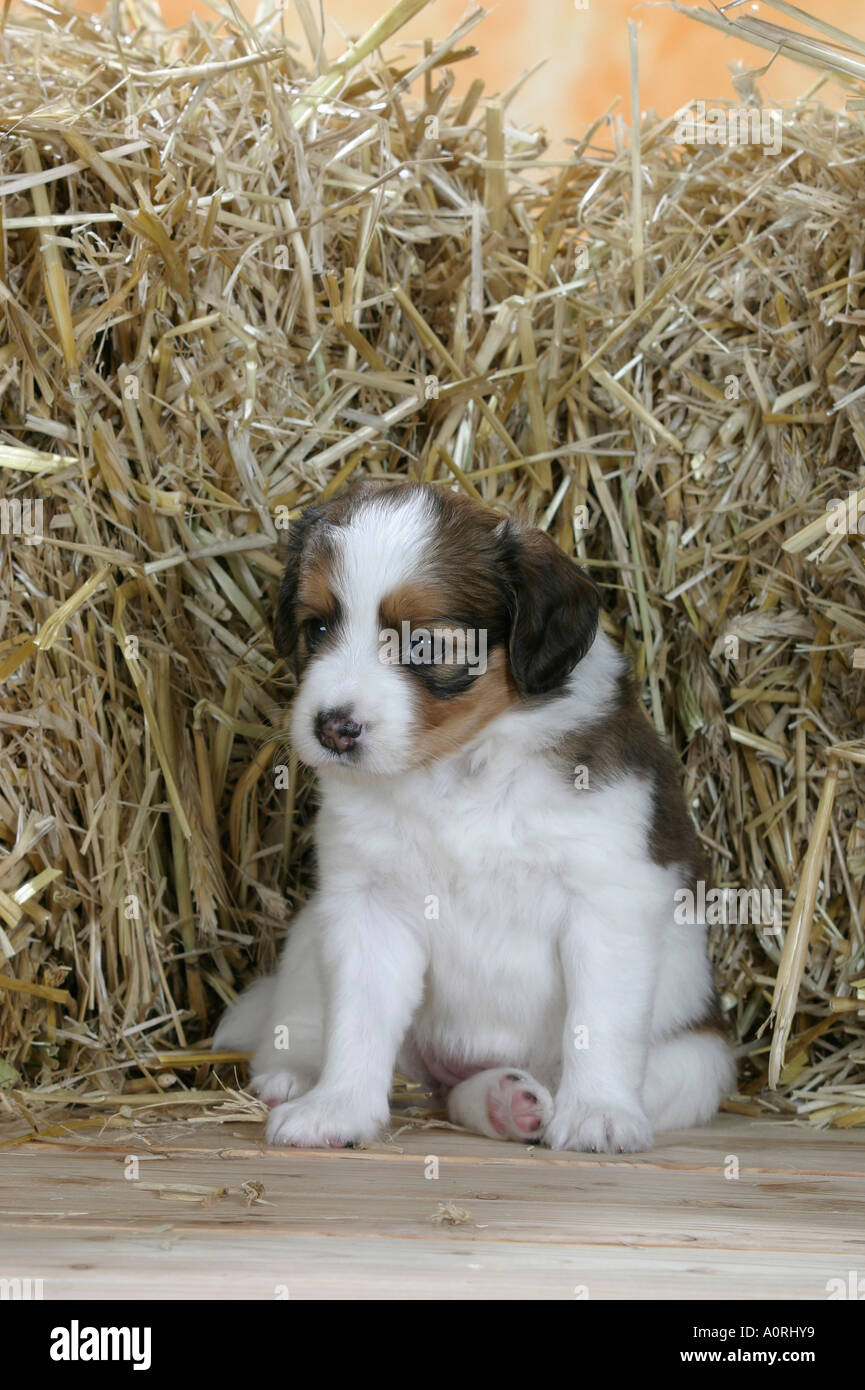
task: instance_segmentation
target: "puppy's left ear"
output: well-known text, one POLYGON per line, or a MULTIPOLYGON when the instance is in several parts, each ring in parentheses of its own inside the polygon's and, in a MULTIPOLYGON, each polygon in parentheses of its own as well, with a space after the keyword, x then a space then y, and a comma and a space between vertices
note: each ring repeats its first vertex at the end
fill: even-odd
POLYGON ((504 528, 503 540, 512 599, 509 659, 513 681, 520 694, 527 696, 548 694, 562 686, 569 674, 590 648, 597 630, 600 603, 597 589, 587 575, 566 556, 546 533, 533 529, 522 529, 509 521, 504 528))

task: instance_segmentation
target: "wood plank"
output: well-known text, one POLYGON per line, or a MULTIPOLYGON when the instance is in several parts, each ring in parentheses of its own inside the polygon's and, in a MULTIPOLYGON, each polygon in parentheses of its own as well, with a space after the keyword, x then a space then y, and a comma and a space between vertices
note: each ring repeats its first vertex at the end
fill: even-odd
POLYGON ((425 1179, 422 1155, 388 1161, 347 1155, 327 1163, 310 1154, 273 1159, 175 1158, 140 1165, 140 1180, 127 1180, 121 1155, 65 1155, 28 1153, 0 1164, 0 1228, 45 1224, 81 1229, 104 1225, 129 1231, 167 1223, 184 1230, 238 1226, 296 1233, 353 1234, 362 1223, 366 1235, 433 1236, 432 1220, 441 1203, 454 1203, 470 1212, 470 1224, 484 1229, 486 1240, 530 1239, 540 1245, 566 1242, 686 1247, 793 1250, 827 1249, 865 1258, 865 1190, 861 1178, 743 1173, 738 1180, 726 1180, 721 1172, 685 1170, 676 1174, 621 1165, 560 1169, 537 1162, 529 1173, 514 1165, 485 1165, 483 1170, 455 1159, 440 1163, 438 1179, 425 1179), (248 1182, 263 1183, 265 1200, 248 1207, 240 1187, 248 1182), (202 1185, 227 1194, 200 1201, 193 1190, 202 1185), (152 1191, 153 1183, 167 1185, 167 1191, 152 1191))
POLYGON ((825 1298, 826 1281, 865 1267, 865 1135, 721 1115, 707 1128, 666 1136, 650 1155, 555 1154, 439 1128, 400 1130, 389 1140, 349 1152, 266 1149, 257 1124, 195 1124, 174 1114, 121 1129, 74 1130, 66 1137, 0 1150, 0 1273, 44 1279, 47 1297, 273 1298, 278 1287, 294 1298, 571 1298, 584 1286, 592 1298, 665 1297, 825 1298), (435 1223, 442 1203, 464 1209, 468 1219, 452 1226, 435 1223), (241 1188, 250 1182, 263 1184, 262 1201, 248 1205, 241 1188), (202 1202, 190 1188, 227 1189, 202 1202), (138 1180, 127 1179, 129 1155, 137 1156, 138 1180), (739 1178, 726 1177, 733 1155, 739 1163, 739 1178))
POLYGON ((3 1265, 25 1276, 43 1278, 45 1299, 270 1299, 287 1295, 292 1300, 317 1299, 471 1300, 476 1299, 560 1300, 591 1299, 764 1299, 809 1300, 825 1298, 828 1279, 847 1276, 848 1265, 836 1255, 817 1252, 807 1260, 774 1252, 700 1251, 589 1247, 578 1244, 538 1246, 530 1242, 501 1243, 455 1228, 418 1240, 296 1236, 288 1242, 282 1233, 249 1231, 240 1227, 217 1243, 206 1233, 174 1232, 167 1227, 133 1237, 119 1232, 68 1232, 59 1240, 57 1230, 3 1232, 3 1265))
MULTIPOLYGON (((317 1162, 338 1161, 346 1157, 373 1156, 395 1159, 402 1154, 435 1154, 442 1158, 457 1156, 464 1161, 529 1167, 540 1162, 551 1167, 627 1166, 641 1168, 704 1168, 715 1172, 732 1154, 751 1171, 854 1175, 865 1176, 865 1129, 818 1130, 804 1123, 731 1116, 719 1116, 707 1126, 658 1136, 655 1147, 649 1154, 601 1155, 560 1152, 492 1140, 451 1128, 437 1127, 404 1129, 404 1121, 396 1120, 386 1141, 350 1151, 312 1151, 306 1156, 317 1162)), ((138 1152, 174 1154, 223 1151, 241 1156, 265 1155, 279 1162, 303 1151, 268 1148, 263 1141, 263 1126, 256 1123, 199 1123, 194 1116, 165 1119, 158 1116, 129 1129, 71 1130, 65 1140, 48 1140, 24 1145, 21 1151, 96 1149, 123 1153, 138 1152)), ((0 1145, 15 1134, 26 1135, 21 1125, 0 1122, 0 1145)), ((5 1155, 0 1147, 0 1164, 5 1155)))

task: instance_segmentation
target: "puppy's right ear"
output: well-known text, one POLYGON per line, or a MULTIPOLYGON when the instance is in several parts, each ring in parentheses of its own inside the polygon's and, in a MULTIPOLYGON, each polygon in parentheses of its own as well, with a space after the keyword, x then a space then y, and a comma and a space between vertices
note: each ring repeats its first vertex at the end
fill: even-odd
POLYGON ((563 689, 569 674, 590 648, 595 638, 599 616, 599 593, 590 578, 569 559, 546 533, 507 522, 501 532, 510 583, 512 609, 509 660, 513 681, 521 696, 538 696, 551 694, 563 689))
POLYGON ((274 646, 279 657, 289 660, 295 655, 298 637, 298 628, 296 614, 297 593, 304 553, 312 533, 318 525, 323 515, 323 508, 308 506, 297 520, 290 523, 288 535, 286 565, 278 595, 274 627, 274 646))

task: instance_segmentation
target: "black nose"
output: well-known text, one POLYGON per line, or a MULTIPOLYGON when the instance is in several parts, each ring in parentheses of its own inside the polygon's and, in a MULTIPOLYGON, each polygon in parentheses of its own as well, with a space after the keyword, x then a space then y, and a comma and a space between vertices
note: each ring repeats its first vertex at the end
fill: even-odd
POLYGON ((315 731, 319 742, 330 751, 341 754, 353 748, 361 736, 363 726, 349 715, 345 710, 338 709, 320 712, 315 719, 315 731))

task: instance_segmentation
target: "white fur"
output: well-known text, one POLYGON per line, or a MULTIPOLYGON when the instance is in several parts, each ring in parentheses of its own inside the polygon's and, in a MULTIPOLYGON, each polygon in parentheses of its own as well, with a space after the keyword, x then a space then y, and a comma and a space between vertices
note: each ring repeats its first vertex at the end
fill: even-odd
POLYGON ((612 701, 622 658, 601 633, 573 673, 564 695, 501 714, 465 750, 425 768, 410 767, 410 739, 415 720, 410 680, 378 662, 378 604, 405 576, 406 556, 423 549, 430 523, 422 505, 362 510, 341 535, 337 581, 348 618, 344 640, 311 663, 295 703, 292 734, 300 754, 320 770, 321 806, 316 827, 320 887, 295 920, 275 979, 244 996, 221 1023, 215 1044, 254 1047, 254 1087, 274 1106, 267 1129, 270 1142, 310 1146, 375 1138, 386 1121, 392 1068, 428 1081, 424 1057, 485 1068, 449 1092, 451 1118, 489 1135, 488 1097, 505 1069, 522 1068, 544 1114, 543 1139, 553 1148, 628 1150, 650 1148, 656 1126, 682 1127, 709 1119, 733 1077, 728 1048, 718 1037, 686 1029, 703 1014, 713 988, 702 927, 674 924, 673 894, 684 874, 655 864, 647 849, 651 787, 634 772, 605 787, 579 790, 563 777, 550 752, 563 733, 598 721, 612 701), (319 708, 349 705, 365 728, 358 767, 348 771, 317 744, 311 725, 319 708))
POLYGON ((311 766, 339 768, 338 758, 321 747, 314 733, 314 718, 323 709, 350 708, 364 727, 363 764, 365 774, 389 774, 408 763, 415 724, 413 708, 403 678, 381 660, 379 607, 381 598, 418 573, 416 556, 427 548, 434 523, 423 493, 414 502, 394 507, 376 499, 359 510, 348 525, 329 528, 328 539, 331 543, 333 589, 344 613, 341 642, 312 662, 293 705, 292 738, 300 757, 311 766))

